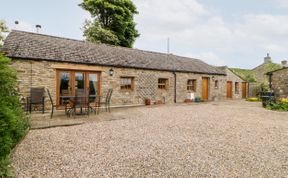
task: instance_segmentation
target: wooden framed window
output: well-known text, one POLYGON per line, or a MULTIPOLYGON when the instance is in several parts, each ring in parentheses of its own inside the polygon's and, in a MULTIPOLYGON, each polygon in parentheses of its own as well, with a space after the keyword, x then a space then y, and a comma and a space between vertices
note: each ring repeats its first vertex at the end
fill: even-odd
POLYGON ((215 80, 214 87, 216 89, 220 88, 219 87, 219 83, 218 80, 215 80))
POLYGON ((160 78, 158 80, 158 89, 168 89, 168 79, 160 78))
POLYGON ((133 90, 134 88, 134 77, 120 77, 120 86, 121 90, 133 90))
POLYGON ((235 82, 235 93, 238 94, 239 94, 239 82, 235 82))
POLYGON ((196 80, 194 79, 192 80, 188 80, 187 83, 187 90, 190 91, 196 92, 196 80))

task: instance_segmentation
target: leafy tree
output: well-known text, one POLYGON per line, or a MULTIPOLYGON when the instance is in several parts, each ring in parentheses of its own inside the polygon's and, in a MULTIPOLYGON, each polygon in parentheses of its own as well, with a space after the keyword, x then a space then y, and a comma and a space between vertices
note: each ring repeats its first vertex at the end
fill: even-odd
POLYGON ((85 21, 84 30, 84 35, 86 38, 86 40, 95 43, 103 43, 115 45, 118 45, 120 42, 117 36, 112 32, 111 31, 101 27, 100 23, 96 20, 95 19, 93 24, 91 21, 85 21))
POLYGON ((4 37, 3 34, 4 32, 8 32, 8 29, 6 25, 5 26, 5 21, 4 20, 0 20, 0 46, 4 45, 3 44, 4 37))
POLYGON ((0 177, 10 176, 11 174, 9 166, 10 162, 9 158, 11 150, 19 141, 24 135, 28 127, 28 120, 24 115, 21 106, 18 94, 16 87, 17 82, 16 81, 17 77, 16 76, 16 71, 10 68, 9 65, 11 61, 10 59, 0 54, 0 177))
POLYGON ((94 21, 86 21, 84 25, 84 35, 87 41, 95 42, 100 43, 98 42, 128 47, 132 47, 132 46, 139 34, 135 27, 136 27, 136 23, 133 20, 135 14, 138 14, 137 10, 135 6, 131 0, 84 0, 80 5, 83 9, 88 11, 92 16, 94 21))

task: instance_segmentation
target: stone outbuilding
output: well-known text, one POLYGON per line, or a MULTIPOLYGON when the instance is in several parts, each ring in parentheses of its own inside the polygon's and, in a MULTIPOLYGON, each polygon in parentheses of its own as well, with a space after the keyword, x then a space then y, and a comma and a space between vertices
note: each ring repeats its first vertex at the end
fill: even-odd
POLYGON ((270 88, 274 91, 276 96, 279 97, 284 98, 288 98, 288 70, 287 61, 286 63, 282 62, 283 68, 281 69, 276 70, 268 73, 267 74, 269 77, 270 88))
POLYGON ((248 91, 247 82, 240 76, 233 72, 234 71, 230 69, 226 66, 222 66, 224 67, 217 67, 226 73, 226 98, 229 99, 245 99, 247 96, 248 91))
MULTIPOLYGON (((1 50, 8 57, 12 58, 12 66, 17 70, 18 74, 19 92, 24 96, 28 96, 30 87, 44 87, 50 90, 52 97, 56 103, 58 109, 63 108, 66 96, 74 96, 76 89, 87 89, 90 95, 100 95, 104 96, 108 89, 112 87, 113 91, 111 105, 140 105, 144 104, 145 99, 165 103, 184 102, 187 98, 194 97, 200 97, 204 100, 226 99, 227 95, 227 83, 226 72, 203 62, 202 60, 173 55, 114 46, 102 44, 94 44, 82 41, 14 30, 7 37, 1 50)), ((241 81, 239 80, 237 87, 235 82, 231 88, 238 88, 240 90, 230 91, 239 95, 233 95, 232 98, 240 98, 241 90, 241 81)), ((227 75, 230 76, 229 70, 227 75)))

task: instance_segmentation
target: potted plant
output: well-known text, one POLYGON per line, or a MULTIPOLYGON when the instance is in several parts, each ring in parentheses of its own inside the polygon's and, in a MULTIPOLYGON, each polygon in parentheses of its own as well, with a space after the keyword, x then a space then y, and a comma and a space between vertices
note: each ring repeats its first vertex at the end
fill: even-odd
POLYGON ((186 103, 190 103, 194 101, 191 99, 185 99, 184 102, 186 103))
POLYGON ((156 106, 157 105, 160 105, 164 103, 160 100, 159 100, 155 101, 156 106))
POLYGON ((195 97, 195 100, 193 100, 197 103, 201 102, 201 97, 195 97))
POLYGON ((151 99, 145 98, 145 105, 151 105, 151 99))

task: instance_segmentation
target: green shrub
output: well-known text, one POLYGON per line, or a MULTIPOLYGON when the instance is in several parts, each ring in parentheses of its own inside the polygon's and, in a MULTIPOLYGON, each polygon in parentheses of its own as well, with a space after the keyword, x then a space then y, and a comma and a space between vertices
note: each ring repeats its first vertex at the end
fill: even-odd
POLYGON ((28 120, 25 116, 21 107, 18 93, 16 89, 17 85, 16 71, 9 67, 11 60, 8 58, 0 54, 0 177, 8 176, 11 174, 9 166, 10 162, 9 157, 10 159, 10 154, 11 150, 20 140, 25 134, 28 127, 28 120))
POLYGON ((262 100, 259 98, 247 98, 246 101, 253 102, 260 102, 262 100))
POLYGON ((271 102, 267 103, 266 109, 272 110, 283 111, 288 111, 288 102, 283 102, 279 101, 281 102, 271 102))

